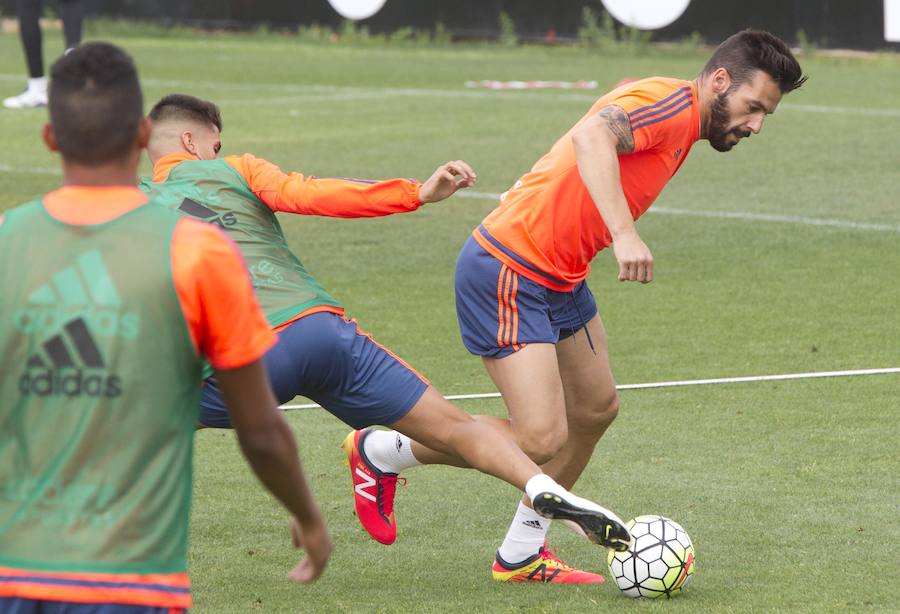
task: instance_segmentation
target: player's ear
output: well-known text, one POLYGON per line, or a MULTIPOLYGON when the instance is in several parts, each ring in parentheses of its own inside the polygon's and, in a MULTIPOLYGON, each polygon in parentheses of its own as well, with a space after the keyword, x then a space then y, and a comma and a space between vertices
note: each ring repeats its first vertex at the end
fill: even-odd
POLYGON ((182 145, 185 151, 192 154, 196 155, 196 147, 193 141, 193 133, 189 130, 184 130, 180 136, 182 145))
POLYGON ((149 142, 152 131, 152 125, 150 120, 146 117, 142 117, 137 128, 136 141, 136 145, 139 150, 145 149, 149 142))
POLYGON ((58 142, 52 124, 48 123, 45 123, 42 129, 42 139, 47 147, 52 152, 58 152, 59 150, 58 142))
POLYGON ((711 76, 711 82, 713 91, 717 94, 721 94, 727 91, 731 85, 731 77, 726 68, 720 67, 713 72, 711 76))

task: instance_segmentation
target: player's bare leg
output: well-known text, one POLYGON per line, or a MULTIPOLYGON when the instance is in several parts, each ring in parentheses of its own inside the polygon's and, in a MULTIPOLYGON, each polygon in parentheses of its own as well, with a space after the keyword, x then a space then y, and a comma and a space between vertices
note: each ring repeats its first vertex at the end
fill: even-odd
MULTIPOLYGON (((565 362, 560 363, 558 346, 551 344, 530 344, 514 354, 501 359, 485 359, 486 368, 506 401, 510 417, 510 427, 517 441, 532 458, 543 463, 542 468, 545 472, 552 471, 577 479, 589 459, 593 443, 585 453, 583 448, 584 434, 576 431, 587 427, 587 420, 571 418, 569 411, 581 417, 581 402, 572 407, 568 400, 573 379, 569 372, 570 362, 567 352, 565 362)), ((549 524, 538 515, 526 499, 521 501, 498 553, 494 568, 494 577, 500 579, 497 567, 502 566, 511 573, 518 567, 525 572, 535 556, 542 557, 546 549, 546 534, 549 524)), ((577 582, 599 582, 599 576, 574 570, 554 557, 553 561, 561 564, 577 582)), ((564 340, 590 349, 586 341, 577 338, 564 340)), ((579 399, 583 391, 579 385, 571 390, 579 399)), ((605 338, 601 334, 603 347, 605 354, 605 338)), ((610 516, 620 522, 616 516, 610 512, 610 516)), ((534 579, 529 572, 527 579, 534 579)))
MULTIPOLYGON (((509 434, 486 421, 480 421, 449 403, 437 390, 430 386, 423 396, 408 414, 389 426, 394 430, 408 436, 412 441, 412 452, 420 462, 424 462, 419 453, 427 460, 426 451, 439 454, 453 465, 474 468, 499 478, 523 490, 527 481, 541 469, 519 448, 509 434)), ((499 419, 496 424, 503 424, 499 419)))
MULTIPOLYGON (((529 458, 539 464, 546 462, 561 448, 568 436, 562 381, 560 377, 554 344, 531 344, 502 359, 483 358, 484 364, 500 392, 509 413, 509 419, 480 415, 475 417, 478 422, 488 423, 506 433, 529 458)), ((457 456, 436 449, 413 437, 413 453, 422 464, 445 464, 463 467, 470 466, 457 456)))
POLYGON ((619 403, 613 376, 609 365, 606 334, 601 318, 597 315, 589 321, 585 327, 590 334, 591 344, 584 329, 578 331, 574 336, 561 341, 556 347, 560 376, 564 392, 569 436, 565 443, 550 460, 542 465, 542 469, 567 488, 571 488, 580 476, 590 459, 597 443, 617 416, 619 403))
POLYGON ((478 420, 450 404, 433 388, 429 387, 410 412, 391 425, 395 432, 363 430, 350 433, 344 443, 353 478, 357 514, 364 527, 377 540, 386 544, 392 543, 397 535, 393 512, 393 496, 399 471, 433 458, 448 460, 450 464, 475 468, 506 481, 524 491, 526 499, 539 513, 529 510, 535 517, 568 519, 578 523, 593 541, 622 549, 629 538, 620 520, 608 510, 569 492, 544 473, 516 444, 508 428, 496 428, 506 422, 498 420, 478 420), (369 437, 380 437, 385 440, 381 445, 366 446, 369 437), (415 458, 417 449, 426 459, 415 458))
MULTIPOLYGON (((503 359, 484 359, 487 370, 500 391, 511 417, 507 420, 486 416, 475 416, 480 421, 489 421, 508 431, 527 455, 540 464, 542 469, 567 488, 571 488, 580 476, 591 457, 596 444, 614 420, 618 411, 618 398, 612 373, 609 366, 606 333, 598 314, 585 327, 590 334, 590 343, 584 329, 556 344, 532 344, 503 359), (540 412, 533 411, 535 407, 543 408, 540 412)), ((415 454, 423 464, 439 463, 467 466, 457 458, 439 453, 413 441, 415 454)))

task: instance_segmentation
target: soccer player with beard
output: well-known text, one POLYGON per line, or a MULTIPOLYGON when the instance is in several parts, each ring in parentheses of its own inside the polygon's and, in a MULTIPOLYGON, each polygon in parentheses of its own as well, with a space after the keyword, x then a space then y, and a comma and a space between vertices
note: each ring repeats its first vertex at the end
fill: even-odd
MULTIPOLYGON (((481 358, 506 402, 510 420, 479 416, 510 430, 522 449, 565 488, 571 488, 588 464, 596 444, 617 415, 619 402, 608 359, 606 334, 592 294, 585 281, 596 253, 611 246, 619 265, 618 280, 648 283, 653 280, 653 256, 633 224, 648 208, 682 164, 695 141, 706 138, 717 151, 728 151, 742 139, 760 132, 766 115, 774 112, 782 96, 804 84, 801 68, 785 43, 767 32, 744 30, 723 41, 695 80, 654 77, 624 84, 602 97, 500 200, 500 204, 473 233, 459 255, 455 278, 457 313, 464 345, 481 358)), ((500 581, 547 581, 531 572, 534 562, 547 555, 545 537, 550 523, 522 500, 492 566, 493 577, 500 581)), ((461 464, 459 459, 418 447, 417 462, 461 464)), ((369 455, 378 457, 383 452, 374 446, 369 455)), ((599 581, 585 573, 582 582, 599 581)), ((383 438, 385 449, 393 440, 383 438)))

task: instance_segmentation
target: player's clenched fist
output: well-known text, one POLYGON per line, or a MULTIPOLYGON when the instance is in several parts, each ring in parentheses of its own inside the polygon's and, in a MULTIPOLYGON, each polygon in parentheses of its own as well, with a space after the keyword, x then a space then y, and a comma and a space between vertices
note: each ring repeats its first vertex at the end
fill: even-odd
POLYGON ((653 258, 649 249, 636 232, 618 235, 613 240, 613 251, 619 265, 618 281, 638 281, 642 283, 650 283, 653 278, 653 258))

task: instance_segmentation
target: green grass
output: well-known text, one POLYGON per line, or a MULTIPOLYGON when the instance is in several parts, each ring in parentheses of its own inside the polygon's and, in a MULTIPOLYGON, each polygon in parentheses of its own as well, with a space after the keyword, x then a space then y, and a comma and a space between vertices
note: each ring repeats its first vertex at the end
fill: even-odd
MULTIPOLYGON (((624 391, 619 419, 604 439, 576 490, 628 516, 662 513, 682 523, 696 542, 698 567, 690 592, 667 603, 638 603, 620 597, 613 586, 586 588, 495 585, 487 569, 515 506, 515 489, 485 476, 448 468, 415 469, 398 495, 399 543, 386 549, 363 534, 354 517, 339 444, 347 429, 321 410, 291 412, 306 469, 338 545, 327 574, 313 587, 293 587, 284 576, 299 554, 289 549, 284 514, 252 479, 229 432, 198 433, 191 561, 197 612, 383 611, 387 612, 610 611, 758 612, 891 611, 900 601, 895 572, 900 555, 898 376, 624 391)), ((886 231, 650 213, 638 226, 656 259, 656 281, 645 287, 617 283, 611 254, 599 255, 590 279, 608 330, 613 370, 621 383, 900 366, 900 285, 897 123, 900 119, 900 60, 887 56, 865 61, 816 58, 804 63, 811 81, 790 96, 762 132, 724 157, 701 142, 658 202, 659 208, 789 215, 893 226, 886 231)), ((290 169, 321 176, 425 176, 446 159, 465 158, 477 168, 480 192, 502 192, 584 112, 595 95, 589 92, 491 93, 461 88, 466 79, 597 79, 604 87, 624 76, 661 74, 691 78, 705 60, 702 55, 666 54, 608 59, 587 50, 485 47, 433 49, 304 45, 285 37, 220 37, 123 38, 143 74, 148 104, 173 90, 214 98, 224 108, 224 153, 253 152, 290 169)), ((454 199, 408 215, 376 220, 282 219, 289 238, 308 266, 370 333, 416 365, 446 394, 491 391, 481 363, 461 348, 453 309, 452 274, 456 253, 470 231, 495 204, 491 199, 454 199)), ((38 141, 44 111, 0 112, 4 149, 0 163, 0 211, 54 187, 58 162, 38 141)), ((605 568, 604 552, 555 527, 550 538, 568 561, 597 570, 605 568)), ((0 86, 12 95, 23 83, 19 41, 0 35, 0 86)), ((472 413, 504 413, 499 400, 466 403, 472 413)))

